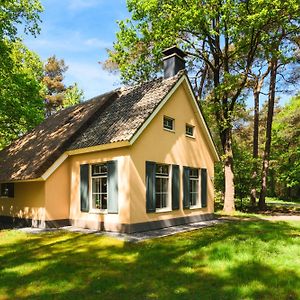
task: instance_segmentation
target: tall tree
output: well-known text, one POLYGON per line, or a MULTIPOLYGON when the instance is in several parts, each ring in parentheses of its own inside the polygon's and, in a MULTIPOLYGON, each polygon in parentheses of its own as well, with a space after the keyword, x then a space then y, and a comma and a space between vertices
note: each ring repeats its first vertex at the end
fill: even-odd
POLYGON ((82 90, 78 87, 77 83, 68 87, 64 84, 64 74, 68 68, 65 63, 63 59, 57 59, 55 55, 49 57, 44 67, 44 76, 42 81, 45 86, 44 97, 45 104, 46 108, 46 117, 50 116, 58 110, 62 109, 69 106, 77 104, 84 100, 84 95, 82 90))
POLYGON ((40 82, 41 78, 42 65, 37 55, 25 47, 21 42, 18 36, 18 32, 22 29, 27 33, 35 35, 39 32, 39 13, 43 10, 39 0, 10 0, 12 1, 5 0, 0 3, 0 106, 0 148, 4 147, 14 139, 33 127, 43 119, 43 102, 39 94, 41 89, 40 82))
POLYGON ((274 124, 272 132, 273 138, 272 142, 273 148, 272 159, 274 163, 272 167, 275 172, 276 182, 276 189, 279 197, 288 198, 300 198, 300 95, 290 98, 290 101, 283 107, 281 111, 274 116, 274 124))
POLYGON ((63 59, 58 60, 54 54, 53 56, 49 57, 44 67, 44 75, 43 82, 46 87, 45 95, 46 115, 47 117, 54 113, 59 109, 63 107, 63 102, 67 88, 63 82, 64 78, 64 74, 68 68, 65 64, 63 59))
POLYGON ((277 77, 281 68, 295 61, 295 53, 298 49, 298 45, 295 41, 294 37, 300 34, 300 26, 299 28, 300 20, 300 4, 298 4, 297 14, 291 11, 287 11, 287 13, 283 18, 279 18, 271 31, 269 43, 266 47, 266 56, 268 58, 270 69, 269 94, 268 95, 268 110, 266 126, 266 137, 263 158, 261 184, 261 188, 259 200, 259 205, 260 209, 265 209, 265 199, 267 192, 267 181, 270 163, 270 159, 272 135, 272 127, 276 94, 277 77))
POLYGON ((295 0, 286 1, 285 7, 281 2, 268 1, 230 1, 166 0, 162 1, 154 0, 127 0, 128 8, 132 15, 130 19, 119 22, 120 30, 117 34, 117 40, 114 45, 114 49, 109 52, 110 60, 107 65, 117 65, 125 82, 140 82, 157 76, 160 65, 161 53, 164 48, 175 43, 181 45, 187 54, 187 64, 192 69, 192 73, 195 77, 194 84, 198 87, 199 95, 211 103, 214 108, 215 119, 218 125, 218 132, 222 147, 225 177, 225 192, 224 211, 229 212, 234 211, 234 183, 232 137, 232 125, 235 108, 241 97, 260 42, 269 34, 268 29, 276 20, 280 12, 296 4, 295 0))
POLYGON ((18 137, 38 124, 43 120, 44 109, 43 100, 41 94, 42 86, 41 81, 43 69, 42 63, 37 55, 29 50, 20 42, 12 42, 6 41, 7 55, 4 62, 0 60, 0 144, 0 148, 4 147, 14 139, 18 137))
POLYGON ((249 79, 251 88, 253 95, 254 104, 253 119, 253 126, 252 157, 253 161, 252 174, 252 180, 250 195, 250 199, 252 206, 256 206, 257 190, 256 190, 258 175, 258 168, 259 146, 259 114, 260 100, 260 96, 265 80, 269 74, 270 70, 270 66, 265 66, 263 59, 257 59, 256 63, 250 73, 250 77, 249 79))

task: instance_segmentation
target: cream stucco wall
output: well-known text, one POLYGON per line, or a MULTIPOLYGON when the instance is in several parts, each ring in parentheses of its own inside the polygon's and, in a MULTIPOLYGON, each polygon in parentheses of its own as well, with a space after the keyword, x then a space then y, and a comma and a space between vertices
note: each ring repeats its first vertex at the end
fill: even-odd
POLYGON ((70 159, 66 159, 60 167, 45 181, 45 196, 46 220, 62 220, 69 219, 70 197, 70 159))
POLYGON ((7 216, 15 218, 32 219, 35 226, 41 225, 45 220, 46 216, 45 211, 45 188, 44 190, 45 182, 20 182, 14 184, 14 198, 6 198, 0 197, 0 215, 7 216))
POLYGON ((212 154, 207 145, 208 141, 203 129, 196 117, 196 112, 190 101, 186 101, 190 96, 185 81, 176 91, 134 144, 130 150, 130 223, 140 223, 150 221, 164 220, 172 218, 191 216, 213 212, 214 206, 213 202, 214 196, 214 192, 212 179, 214 175, 214 159, 212 154), (172 211, 161 213, 146 213, 145 161, 153 161, 157 163, 174 164, 180 165, 180 209, 176 211, 172 211), (208 203, 207 208, 199 209, 183 209, 182 205, 183 193, 182 182, 183 166, 199 168, 207 168, 208 174, 208 203), (168 131, 163 129, 163 116, 167 116, 175 119, 175 128, 174 132, 168 131), (185 136, 185 127, 186 123, 195 126, 195 138, 185 136))

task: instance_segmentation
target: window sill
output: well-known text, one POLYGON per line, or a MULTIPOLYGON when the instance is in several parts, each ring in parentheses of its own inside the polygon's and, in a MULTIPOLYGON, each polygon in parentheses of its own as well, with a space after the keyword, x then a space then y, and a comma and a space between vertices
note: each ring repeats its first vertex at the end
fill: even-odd
POLYGON ((168 128, 163 128, 164 130, 171 133, 175 133, 175 130, 167 129, 168 128))
POLYGON ((199 205, 193 205, 195 206, 190 206, 189 210, 190 209, 192 210, 195 209, 199 209, 203 208, 199 205))
POLYGON ((195 139, 195 136, 190 136, 192 135, 185 134, 186 137, 193 139, 195 139))
POLYGON ((170 212, 173 210, 169 208, 163 208, 161 209, 156 209, 155 213, 161 213, 170 212))
POLYGON ((14 199, 14 197, 4 196, 0 196, 0 199, 14 199))
POLYGON ((89 210, 89 213, 92 214, 107 214, 107 212, 108 214, 107 209, 93 209, 89 210))

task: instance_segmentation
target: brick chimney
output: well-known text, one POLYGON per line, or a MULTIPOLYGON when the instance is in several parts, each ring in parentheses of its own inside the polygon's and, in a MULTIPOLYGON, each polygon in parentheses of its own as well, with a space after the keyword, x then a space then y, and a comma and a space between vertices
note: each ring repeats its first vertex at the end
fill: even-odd
POLYGON ((166 49, 162 52, 164 55, 163 59, 164 71, 164 79, 169 78, 175 76, 180 70, 184 70, 185 68, 185 62, 184 58, 186 55, 184 52, 175 46, 166 49))

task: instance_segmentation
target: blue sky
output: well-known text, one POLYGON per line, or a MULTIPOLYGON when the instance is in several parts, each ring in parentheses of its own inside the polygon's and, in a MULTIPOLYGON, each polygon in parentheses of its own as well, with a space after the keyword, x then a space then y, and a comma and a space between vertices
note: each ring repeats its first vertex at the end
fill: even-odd
POLYGON ((42 21, 41 28, 41 33, 35 38, 31 36, 24 36, 24 43, 32 50, 38 53, 43 60, 54 54, 59 58, 64 60, 69 67, 65 77, 65 83, 68 85, 77 82, 80 88, 84 90, 85 98, 87 99, 115 88, 120 85, 118 76, 110 74, 102 69, 98 62, 107 59, 106 48, 111 48, 118 28, 116 21, 121 20, 129 16, 126 7, 126 0, 41 0, 44 10, 41 16, 42 21))

